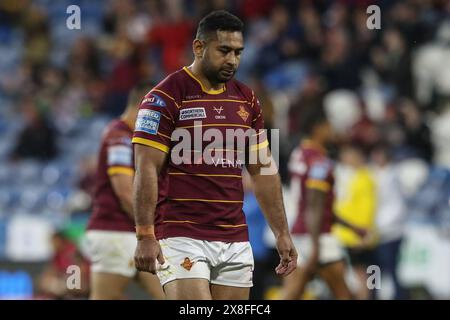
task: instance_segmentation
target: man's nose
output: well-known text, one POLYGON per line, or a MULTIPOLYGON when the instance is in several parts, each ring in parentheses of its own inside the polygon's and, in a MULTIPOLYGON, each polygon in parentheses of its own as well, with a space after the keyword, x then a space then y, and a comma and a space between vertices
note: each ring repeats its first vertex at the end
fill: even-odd
POLYGON ((227 56, 227 58, 226 63, 234 68, 235 67, 236 67, 238 59, 237 58, 237 57, 234 52, 230 52, 227 56))

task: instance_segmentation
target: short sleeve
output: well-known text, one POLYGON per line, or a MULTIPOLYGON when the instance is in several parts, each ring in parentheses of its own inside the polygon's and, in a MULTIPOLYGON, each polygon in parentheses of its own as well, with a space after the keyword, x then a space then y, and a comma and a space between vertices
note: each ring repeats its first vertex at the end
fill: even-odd
POLYGON ((295 148, 297 149, 294 149, 290 156, 288 164, 288 169, 291 177, 302 177, 307 171, 307 166, 303 158, 302 152, 300 148, 295 148))
POLYGON ((164 91, 159 89, 153 89, 144 97, 140 105, 136 121, 134 133, 132 141, 135 144, 140 144, 152 147, 167 153, 169 152, 171 140, 171 135, 175 128, 175 124, 173 115, 177 112, 178 108, 175 99, 170 95, 164 91))
POLYGON ((131 141, 131 137, 127 135, 122 136, 115 136, 107 139, 106 144, 106 155, 107 173, 111 176, 117 174, 134 175, 134 167, 133 150, 131 141))
POLYGON ((331 187, 330 178, 332 169, 331 164, 326 158, 322 160, 317 160, 313 162, 310 166, 308 173, 307 172, 306 186, 311 189, 316 189, 321 191, 328 192, 331 187))
POLYGON ((269 147, 268 146, 267 131, 264 127, 264 120, 260 103, 253 93, 252 101, 251 103, 253 111, 252 124, 251 126, 254 131, 250 140, 250 150, 255 151, 269 147))

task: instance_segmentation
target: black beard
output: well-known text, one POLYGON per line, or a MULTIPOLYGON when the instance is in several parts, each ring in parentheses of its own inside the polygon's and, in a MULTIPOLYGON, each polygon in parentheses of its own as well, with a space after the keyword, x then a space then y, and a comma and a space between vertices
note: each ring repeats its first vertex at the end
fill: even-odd
POLYGON ((220 70, 212 70, 214 69, 207 67, 209 66, 204 66, 202 71, 205 76, 209 81, 212 85, 216 85, 222 83, 224 83, 232 79, 234 75, 234 72, 233 75, 230 77, 222 77, 220 74, 220 70))

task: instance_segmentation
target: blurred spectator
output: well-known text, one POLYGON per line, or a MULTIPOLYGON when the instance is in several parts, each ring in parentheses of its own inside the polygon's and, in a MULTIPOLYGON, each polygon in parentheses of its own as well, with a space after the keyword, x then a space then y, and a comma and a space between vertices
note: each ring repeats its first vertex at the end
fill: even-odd
MULTIPOLYGON (((421 105, 425 105, 431 109, 435 109, 440 98, 444 98, 450 96, 450 66, 445 62, 449 60, 450 52, 450 23, 448 20, 449 11, 447 8, 447 12, 443 14, 447 16, 447 20, 443 20, 442 24, 438 26, 434 39, 418 48, 414 56, 412 66, 412 71, 414 75, 415 85, 415 97, 421 105)), ((438 19, 427 19, 434 23, 438 19)))
POLYGON ((89 293, 89 265, 78 250, 75 244, 72 243, 63 232, 57 232, 51 237, 54 253, 53 257, 48 265, 43 271, 37 281, 37 285, 38 297, 46 299, 78 299, 87 298, 89 293), (76 266, 80 268, 79 277, 80 289, 72 289, 67 286, 68 278, 71 274, 66 272, 70 266, 76 266))
POLYGON ((376 182, 377 192, 376 229, 378 241, 378 245, 375 250, 376 254, 376 261, 382 272, 382 276, 388 275, 392 280, 394 287, 393 299, 407 299, 405 290, 401 285, 397 273, 397 268, 400 257, 400 248, 406 223, 407 215, 407 209, 404 196, 401 192, 401 188, 397 173, 396 167, 391 161, 388 147, 383 145, 378 145, 373 151, 371 155, 373 166, 373 171, 376 182))
POLYGON ((298 32, 296 40, 300 42, 300 46, 301 56, 312 60, 317 58, 319 56, 321 48, 325 39, 322 29, 321 23, 321 19, 319 14, 312 5, 305 4, 298 7, 296 20, 295 22, 298 26, 297 32, 298 32))
POLYGON ((191 42, 192 34, 194 30, 192 20, 186 18, 183 13, 182 2, 178 0, 165 1, 165 17, 156 22, 152 27, 149 33, 149 43, 151 46, 160 48, 162 57, 161 58, 164 74, 168 74, 177 70, 181 67, 186 64, 187 61, 183 59, 187 48, 191 42))
POLYGON ((30 97, 26 98, 22 107, 22 111, 26 122, 25 127, 19 135, 17 143, 12 153, 12 158, 17 159, 32 158, 40 160, 49 160, 53 158, 57 155, 56 138, 56 132, 52 125, 43 113, 39 110, 37 105, 33 98, 30 97))
POLYGON ((289 54, 289 49, 287 48, 290 44, 296 46, 286 37, 289 24, 289 13, 285 7, 281 5, 277 5, 271 12, 270 16, 268 33, 263 46, 258 53, 258 59, 255 64, 256 74, 263 75, 277 67, 287 58, 286 54, 289 54))
POLYGON ((80 37, 74 44, 70 53, 68 61, 70 68, 75 68, 80 69, 80 72, 84 73, 87 79, 94 78, 98 78, 100 75, 100 57, 94 42, 93 39, 86 37, 80 37))
MULTIPOLYGON (((323 85, 320 77, 316 74, 311 73, 306 79, 303 87, 299 94, 295 99, 291 105, 289 111, 289 136, 292 136, 300 132, 300 125, 302 121, 306 114, 308 114, 315 109, 320 107, 322 102, 323 96, 323 85)), ((295 136, 291 138, 296 143, 300 137, 295 137, 295 136)))
POLYGON ((276 3, 276 0, 244 0, 238 2, 239 7, 240 5, 239 12, 242 17, 247 20, 251 20, 255 19, 262 18, 270 14, 271 11, 276 3))
POLYGON ((411 57, 410 57, 404 36, 396 29, 388 29, 383 33, 382 46, 374 46, 370 53, 373 65, 378 74, 384 82, 394 86, 398 91, 398 95, 410 97, 412 94, 411 57))
POLYGON ((372 174, 367 166, 364 152, 360 146, 355 144, 350 144, 341 148, 340 159, 343 165, 348 167, 351 172, 348 178, 344 183, 343 189, 335 204, 335 209, 336 217, 340 223, 333 226, 333 232, 340 240, 347 250, 351 264, 358 280, 358 287, 355 294, 357 299, 368 299, 370 295, 367 285, 367 266, 374 264, 374 255, 373 251, 374 245, 375 218, 376 208, 376 192, 374 178, 372 174), (355 229, 345 226, 345 224, 349 224, 361 230, 361 232, 356 233, 355 229))
POLYGON ((399 102, 400 122, 401 130, 403 133, 403 138, 399 147, 399 149, 403 149, 405 153, 411 157, 418 157, 430 163, 433 158, 433 146, 431 140, 431 134, 428 125, 425 123, 423 115, 413 101, 408 99, 404 99, 399 102))
POLYGON ((42 8, 32 4, 25 12, 22 23, 25 34, 24 60, 30 63, 34 66, 40 66, 47 62, 51 46, 50 31, 46 12, 42 8))
POLYGON ((436 149, 435 162, 437 165, 445 167, 450 169, 450 126, 448 125, 450 122, 450 102, 442 112, 439 117, 436 117, 431 126, 433 136, 432 140, 436 149))
POLYGON ((353 56, 350 45, 349 34, 345 29, 340 28, 337 28, 326 31, 325 35, 325 42, 321 52, 320 65, 320 69, 326 80, 327 90, 344 89, 350 89, 354 90, 360 85, 360 77, 359 72, 360 66, 353 56))

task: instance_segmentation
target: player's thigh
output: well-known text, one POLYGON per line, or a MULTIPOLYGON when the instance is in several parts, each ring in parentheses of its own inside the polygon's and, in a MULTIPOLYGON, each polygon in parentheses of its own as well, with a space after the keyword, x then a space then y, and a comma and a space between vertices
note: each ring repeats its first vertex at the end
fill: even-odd
POLYGON ((212 299, 215 300, 247 300, 249 299, 250 289, 249 287, 236 287, 212 284, 211 287, 211 291, 212 299))
POLYGON ((131 278, 122 275, 100 272, 92 272, 90 276, 90 299, 95 300, 116 300, 123 299, 125 290, 127 286, 131 280, 131 278))
POLYGON ((284 277, 282 281, 283 287, 282 285, 281 300, 291 300, 302 299, 305 288, 311 277, 309 273, 307 273, 303 267, 298 267, 290 274, 284 277))
POLYGON ((179 279, 169 282, 164 285, 164 290, 166 297, 166 299, 171 300, 211 300, 212 298, 209 283, 207 279, 194 278, 196 279, 179 279))
MULTIPOLYGON (((345 255, 345 251, 340 244, 338 239, 333 235, 329 233, 322 233, 319 238, 320 253, 319 258, 319 264, 322 265, 337 261, 344 259, 345 255)), ((299 255, 298 263, 300 268, 307 263, 310 257, 313 247, 312 239, 310 235, 306 234, 307 235, 297 235, 293 236, 293 241, 297 251, 299 255)))
POLYGON ((345 280, 346 266, 344 260, 339 260, 341 261, 332 262, 322 266, 319 270, 318 273, 322 280, 326 282, 329 288, 337 300, 338 299, 352 299, 351 293, 349 289, 345 280))
POLYGON ((216 285, 226 287, 249 288, 253 286, 253 282, 254 260, 250 242, 212 242, 208 244, 210 252, 214 252, 214 256, 210 259, 215 262, 212 267, 210 281, 211 285, 216 285))
POLYGON ((161 285, 160 282, 159 278, 157 276, 150 273, 144 272, 138 272, 137 275, 137 279, 139 283, 143 288, 153 299, 158 300, 163 300, 165 299, 165 295, 161 285))
POLYGON ((209 262, 204 249, 204 241, 183 237, 174 237, 160 240, 161 249, 165 260, 163 265, 157 264, 157 275, 161 284, 165 288, 166 284, 179 280, 190 279, 204 279, 209 283, 211 271, 209 262))

